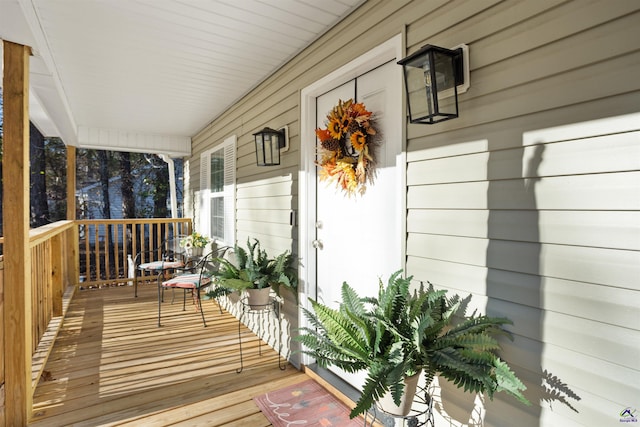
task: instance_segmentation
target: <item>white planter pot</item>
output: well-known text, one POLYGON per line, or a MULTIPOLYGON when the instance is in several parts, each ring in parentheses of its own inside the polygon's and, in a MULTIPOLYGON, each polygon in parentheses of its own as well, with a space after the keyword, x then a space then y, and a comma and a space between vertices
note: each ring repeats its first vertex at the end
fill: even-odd
POLYGON ((384 394, 378 403, 378 405, 383 411, 393 415, 402 416, 408 415, 411 410, 421 372, 418 373, 410 377, 406 377, 404 381, 405 384, 404 393, 401 398, 400 405, 396 405, 393 399, 391 392, 384 394))
POLYGON ((259 289, 247 289, 248 296, 247 301, 252 310, 261 310, 266 308, 269 303, 269 299, 271 288, 269 287, 259 289))

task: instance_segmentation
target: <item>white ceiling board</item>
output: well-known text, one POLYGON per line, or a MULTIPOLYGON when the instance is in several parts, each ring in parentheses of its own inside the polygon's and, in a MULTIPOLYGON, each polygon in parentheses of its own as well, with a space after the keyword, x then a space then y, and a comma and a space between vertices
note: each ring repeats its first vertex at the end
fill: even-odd
MULTIPOLYGON (((48 129, 58 129, 67 143, 76 144, 79 129, 108 129, 128 135, 150 135, 151 141, 159 135, 167 135, 171 138, 191 137, 245 94, 361 4, 363 0, 13 0, 0 0, 0 38, 33 46, 36 56, 32 61, 32 72, 36 76, 36 97, 55 122, 55 126, 41 126, 48 129), (67 123, 59 124, 60 114, 68 116, 67 123), (68 135, 70 128, 76 135, 68 135), (47 109, 59 109, 57 113, 47 109)), ((146 138, 130 138, 138 143, 146 138)))

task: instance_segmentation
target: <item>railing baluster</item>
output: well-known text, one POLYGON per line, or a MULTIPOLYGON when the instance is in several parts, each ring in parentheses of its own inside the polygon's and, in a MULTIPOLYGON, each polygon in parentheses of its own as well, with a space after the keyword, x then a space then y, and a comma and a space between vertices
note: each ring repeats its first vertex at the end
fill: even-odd
MULTIPOLYGON (((136 219, 114 220, 76 220, 78 233, 81 237, 79 246, 85 248, 84 253, 85 260, 82 265, 80 274, 86 276, 83 286, 91 287, 106 285, 120 285, 128 283, 127 258, 129 253, 134 259, 137 253, 156 249, 164 239, 172 235, 183 234, 188 234, 192 228, 192 219, 136 219)), ((161 251, 156 251, 151 259, 147 254, 140 262, 147 262, 156 259, 161 255, 161 251)))

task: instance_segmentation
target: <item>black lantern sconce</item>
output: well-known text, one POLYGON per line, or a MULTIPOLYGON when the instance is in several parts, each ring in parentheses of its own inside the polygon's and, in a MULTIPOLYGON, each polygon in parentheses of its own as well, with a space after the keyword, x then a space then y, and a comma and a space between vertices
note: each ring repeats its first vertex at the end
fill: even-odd
POLYGON ((280 151, 287 151, 289 147, 288 140, 288 129, 286 126, 277 130, 266 127, 260 131, 253 134, 255 139, 257 166, 272 166, 280 164, 280 151))
POLYGON ((458 117, 458 86, 463 85, 461 92, 465 92, 469 84, 468 45, 463 45, 453 49, 448 49, 432 45, 425 45, 421 49, 398 62, 403 67, 408 106, 409 119, 411 123, 433 124, 458 117))

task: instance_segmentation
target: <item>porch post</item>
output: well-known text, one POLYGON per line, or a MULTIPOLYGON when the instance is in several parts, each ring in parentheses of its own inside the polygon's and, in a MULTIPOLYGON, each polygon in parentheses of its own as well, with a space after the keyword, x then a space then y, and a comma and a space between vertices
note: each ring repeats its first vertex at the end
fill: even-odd
POLYGON ((75 194, 76 186, 76 146, 66 145, 67 168, 66 175, 66 191, 67 203, 66 212, 67 210, 66 219, 69 220, 76 220, 76 192, 75 194))
POLYGON ((3 173, 4 186, 3 199, 3 216, 5 236, 4 249, 5 272, 4 289, 4 318, 3 324, 5 340, 5 413, 7 425, 26 425, 31 415, 32 409, 31 363, 32 357, 31 258, 29 243, 29 112, 28 105, 29 95, 28 84, 30 47, 4 41, 4 74, 3 79, 4 101, 4 142, 3 173))
MULTIPOLYGON (((159 156, 162 160, 166 162, 168 166, 169 179, 170 189, 170 204, 171 208, 172 218, 178 218, 177 207, 176 183, 175 174, 175 165, 173 159, 172 160, 168 154, 160 154, 159 156)), ((176 224, 174 226, 174 232, 177 232, 176 224)))
MULTIPOLYGON (((66 219, 75 221, 77 218, 76 181, 76 146, 66 145, 67 153, 67 178, 66 182, 67 212, 66 219)), ((67 263, 67 279, 65 287, 71 284, 78 287, 79 279, 79 235, 77 223, 70 234, 70 238, 66 239, 66 253, 68 254, 67 263)))

